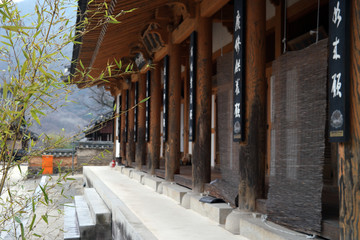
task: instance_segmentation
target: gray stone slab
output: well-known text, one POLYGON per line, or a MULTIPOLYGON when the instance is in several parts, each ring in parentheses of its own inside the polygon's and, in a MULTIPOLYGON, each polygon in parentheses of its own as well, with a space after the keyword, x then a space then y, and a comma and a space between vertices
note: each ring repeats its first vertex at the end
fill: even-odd
POLYGON ((164 180, 155 176, 152 176, 148 175, 143 177, 143 184, 151 188, 155 191, 159 193, 162 193, 162 188, 159 187, 162 182, 164 182, 164 180))
POLYGON ((76 212, 79 226, 80 234, 82 240, 86 239, 94 239, 95 233, 95 223, 92 218, 91 215, 90 210, 88 206, 84 197, 85 196, 75 196, 75 200, 76 212))
POLYGON ((71 203, 72 204, 66 204, 64 207, 64 240, 76 240, 80 239, 80 232, 76 216, 76 213, 75 204, 71 203))
POLYGON ((180 204, 182 204, 182 200, 185 194, 191 191, 190 189, 183 187, 172 182, 173 183, 162 183, 162 194, 171 198, 180 204))
POLYGON ((107 206, 103 200, 94 188, 85 188, 84 191, 84 196, 87 203, 89 207, 92 218, 95 223, 95 224, 106 225, 111 223, 111 215, 110 211, 107 206))

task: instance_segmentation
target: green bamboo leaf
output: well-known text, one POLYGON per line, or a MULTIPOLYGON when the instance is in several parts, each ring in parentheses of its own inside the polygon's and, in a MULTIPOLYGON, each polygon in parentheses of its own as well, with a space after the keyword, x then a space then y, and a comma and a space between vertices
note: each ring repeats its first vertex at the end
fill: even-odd
POLYGON ((33 119, 40 125, 41 125, 40 119, 39 118, 36 113, 32 110, 30 110, 30 113, 33 119))
POLYGON ((21 72, 20 73, 22 77, 24 77, 27 69, 28 69, 28 61, 24 61, 23 65, 21 69, 21 72))
POLYGON ((138 103, 142 103, 147 101, 151 98, 149 97, 143 99, 138 103))
POLYGON ((19 32, 20 34, 20 32, 25 33, 21 30, 30 29, 28 30, 33 29, 34 29, 33 27, 17 26, 0 26, 0 28, 2 28, 9 31, 19 32))
POLYGON ((21 221, 19 217, 17 216, 14 217, 14 218, 17 223, 21 223, 21 221))
POLYGON ((42 219, 48 224, 48 217, 45 213, 45 215, 42 215, 42 219))
POLYGON ((49 203, 49 199, 47 194, 45 190, 42 186, 39 185, 39 186, 42 191, 44 195, 44 199, 47 205, 49 203))
POLYGON ((29 231, 32 231, 33 229, 36 218, 36 214, 34 214, 30 225, 29 227, 29 231))

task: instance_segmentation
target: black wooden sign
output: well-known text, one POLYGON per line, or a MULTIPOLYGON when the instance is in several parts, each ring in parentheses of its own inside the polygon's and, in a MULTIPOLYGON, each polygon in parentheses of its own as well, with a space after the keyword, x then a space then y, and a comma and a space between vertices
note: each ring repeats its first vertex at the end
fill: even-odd
POLYGON ((330 0, 329 3, 329 75, 328 93, 329 97, 329 138, 330 142, 342 142, 347 141, 349 128, 349 105, 348 101, 349 89, 349 73, 348 69, 349 63, 349 34, 348 36, 349 28, 349 20, 350 16, 348 11, 350 3, 350 0, 340 1, 330 0))
MULTIPOLYGON (((145 141, 148 142, 149 142, 150 138, 150 101, 151 101, 150 99, 145 102, 145 113, 146 117, 145 122, 145 129, 146 127, 145 134, 145 141)), ((152 72, 148 71, 146 77, 146 98, 149 98, 150 96, 150 89, 151 73, 152 72)))
POLYGON ((196 93, 196 79, 197 67, 196 69, 197 64, 196 63, 197 59, 196 55, 197 51, 197 35, 195 31, 191 34, 190 39, 190 64, 189 68, 190 72, 189 95, 189 141, 193 142, 195 139, 195 119, 196 93))
POLYGON ((137 137, 138 121, 138 107, 137 105, 139 101, 138 100, 138 94, 139 96, 138 92, 139 84, 138 82, 135 82, 135 97, 134 102, 135 100, 134 117, 134 142, 137 142, 137 137))
POLYGON ((244 95, 245 71, 244 67, 245 67, 244 61, 245 41, 244 35, 245 31, 244 27, 245 25, 245 0, 238 0, 234 2, 234 41, 234 65, 233 94, 233 142, 239 142, 244 140, 244 95))
POLYGON ((167 140, 168 119, 168 88, 169 70, 169 57, 167 54, 164 59, 164 67, 163 90, 163 142, 166 142, 167 140))
POLYGON ((118 128, 118 142, 122 141, 121 140, 121 117, 122 101, 122 95, 118 95, 118 105, 119 103, 118 107, 119 111, 118 112, 118 126, 117 124, 118 128))
POLYGON ((129 90, 126 90, 125 103, 125 130, 124 128, 125 136, 125 142, 128 142, 128 116, 129 100, 129 90))

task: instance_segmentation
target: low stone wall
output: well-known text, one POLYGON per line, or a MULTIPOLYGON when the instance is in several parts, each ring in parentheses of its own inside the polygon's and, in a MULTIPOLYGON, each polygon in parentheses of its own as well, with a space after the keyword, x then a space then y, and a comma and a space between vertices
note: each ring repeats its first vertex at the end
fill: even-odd
POLYGON ((79 142, 79 143, 76 154, 77 154, 78 167, 80 170, 84 166, 104 166, 109 165, 112 160, 114 159, 113 152, 113 143, 111 142, 103 142, 90 141, 88 142, 79 142))
MULTIPOLYGON (((95 141, 91 141, 87 142, 78 142, 77 147, 75 154, 74 161, 74 171, 81 172, 83 166, 107 166, 114 159, 113 154, 113 143, 111 142, 103 141, 99 142, 95 141)), ((54 149, 42 153, 45 155, 53 155, 53 174, 59 173, 59 169, 61 172, 72 171, 72 156, 73 152, 72 149, 54 149)), ((28 171, 28 177, 32 177, 39 174, 42 169, 42 156, 33 156, 29 158, 28 171)))
MULTIPOLYGON (((61 172, 65 172, 73 170, 72 169, 72 156, 54 156, 53 159, 53 172, 54 174, 59 173, 59 169, 61 172)), ((28 167, 28 177, 32 177, 37 175, 41 172, 42 168, 42 156, 32 156, 29 158, 28 167)), ((74 169, 76 172, 77 166, 77 158, 75 155, 74 160, 74 169)))

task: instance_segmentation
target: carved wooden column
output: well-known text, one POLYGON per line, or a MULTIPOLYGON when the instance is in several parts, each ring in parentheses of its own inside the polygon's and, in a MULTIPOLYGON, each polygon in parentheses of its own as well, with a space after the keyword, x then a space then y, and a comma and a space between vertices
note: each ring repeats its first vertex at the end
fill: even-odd
POLYGON ((132 166, 132 162, 136 161, 135 160, 135 152, 134 133, 134 109, 132 109, 134 106, 135 89, 134 84, 132 81, 130 84, 129 91, 129 95, 128 99, 129 103, 128 108, 129 106, 128 115, 128 123, 127 150, 127 164, 128 166, 132 166))
POLYGON ((349 90, 350 96, 350 128, 349 141, 344 144, 342 143, 339 144, 339 177, 338 181, 339 185, 339 202, 340 212, 339 217, 340 239, 360 239, 360 154, 360 71, 359 73, 360 66, 360 0, 353 0, 350 6, 350 52, 350 78, 345 80, 350 82, 349 90))
MULTIPOLYGON (((135 155, 136 167, 139 171, 140 170, 142 169, 142 165, 145 165, 146 161, 146 151, 145 130, 146 132, 145 125, 145 110, 146 112, 145 101, 137 106, 138 118, 137 123, 138 121, 138 129, 136 147, 136 157, 135 155)), ((146 74, 141 74, 139 78, 138 101, 139 102, 144 99, 145 99, 146 95, 146 74)))
POLYGON ((165 180, 170 181, 174 181, 174 174, 178 174, 180 171, 180 110, 181 84, 181 65, 180 52, 181 48, 179 44, 172 44, 171 34, 169 34, 169 65, 169 90, 168 94, 169 98, 168 113, 168 138, 166 146, 165 180))
POLYGON ((161 103, 161 64, 155 62, 155 68, 152 72, 150 84, 150 141, 148 145, 149 152, 148 167, 151 175, 155 175, 155 169, 158 169, 160 166, 160 129, 161 121, 160 117, 161 103))
POLYGON ((265 0, 248 0, 246 3, 246 33, 245 52, 246 70, 245 77, 245 89, 246 93, 245 106, 246 111, 245 142, 240 151, 240 167, 239 202, 239 208, 244 210, 255 211, 256 198, 261 198, 263 189, 265 172, 266 136, 266 88, 265 65, 265 42, 266 4, 265 0))
POLYGON ((193 182, 193 191, 198 192, 203 192, 205 183, 209 183, 211 180, 211 111, 212 73, 212 22, 211 18, 206 18, 200 17, 199 4, 198 6, 196 22, 196 27, 198 39, 197 50, 198 48, 197 57, 197 68, 196 91, 196 121, 194 154, 192 170, 193 182))

